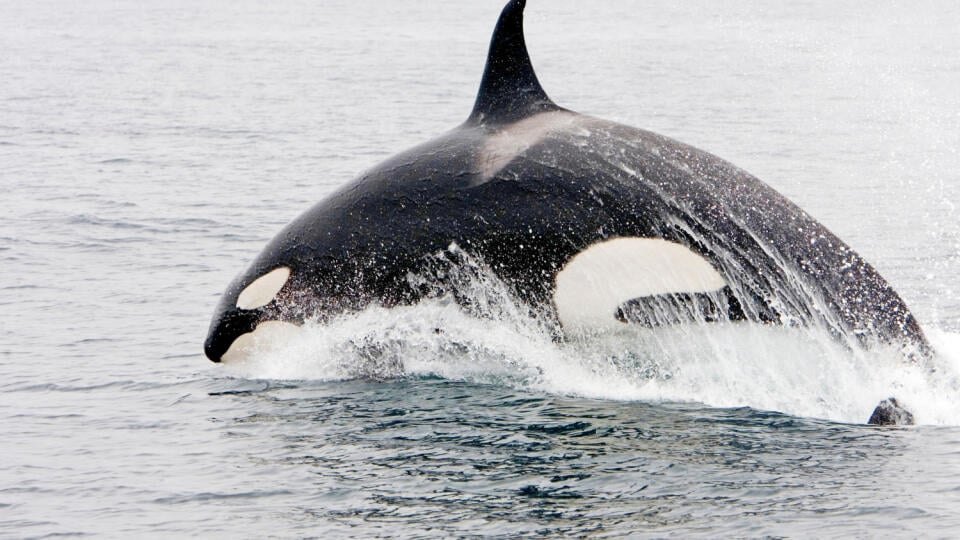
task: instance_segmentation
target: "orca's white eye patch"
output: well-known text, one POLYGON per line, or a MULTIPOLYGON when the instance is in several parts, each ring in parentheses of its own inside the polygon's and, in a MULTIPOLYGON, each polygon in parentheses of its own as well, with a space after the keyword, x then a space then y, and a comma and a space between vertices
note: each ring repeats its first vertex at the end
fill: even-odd
POLYGON ((618 306, 631 299, 662 295, 708 293, 720 290, 727 285, 724 279, 706 259, 680 244, 661 239, 651 238, 621 237, 593 244, 570 259, 556 277, 554 301, 561 324, 568 329, 602 328, 617 324, 615 316, 618 306))
POLYGON ((239 295, 236 304, 238 308, 249 310, 262 307, 270 303, 285 284, 289 278, 291 271, 289 267, 278 267, 256 279, 245 288, 239 295))

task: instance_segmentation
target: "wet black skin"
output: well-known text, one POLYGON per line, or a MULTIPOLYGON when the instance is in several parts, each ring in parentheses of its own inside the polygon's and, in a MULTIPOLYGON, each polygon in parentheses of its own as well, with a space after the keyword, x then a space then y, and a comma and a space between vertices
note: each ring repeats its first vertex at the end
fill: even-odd
POLYGON ((272 240, 251 266, 230 285, 216 310, 205 346, 207 357, 218 362, 234 340, 265 320, 301 321, 306 317, 327 317, 375 303, 387 306, 414 302, 430 292, 409 279, 410 274, 423 274, 432 256, 454 244, 485 262, 522 300, 547 317, 553 316, 552 297, 556 274, 576 253, 601 240, 624 236, 660 238, 683 244, 708 259, 726 280, 737 309, 729 318, 789 324, 820 325, 838 337, 865 345, 877 342, 900 344, 924 355, 929 350, 921 329, 900 297, 866 261, 809 215, 755 177, 710 154, 661 135, 577 114, 577 128, 557 130, 519 154, 487 181, 482 174, 484 143, 494 134, 540 113, 571 114, 551 102, 538 83, 524 45, 522 26, 523 0, 513 0, 505 7, 492 40, 487 66, 473 112, 462 126, 378 164, 294 220, 272 240), (292 268, 292 276, 273 303, 251 312, 234 308, 240 291, 258 277, 281 265, 292 268))
POLYGON ((891 397, 881 401, 872 413, 867 422, 870 425, 886 426, 909 425, 913 425, 915 422, 913 414, 907 410, 894 398, 891 397))

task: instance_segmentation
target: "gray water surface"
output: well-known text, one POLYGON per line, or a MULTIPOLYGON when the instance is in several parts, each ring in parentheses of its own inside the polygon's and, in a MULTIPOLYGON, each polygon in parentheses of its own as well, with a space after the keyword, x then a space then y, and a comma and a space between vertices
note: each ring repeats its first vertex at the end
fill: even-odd
POLYGON ((529 0, 528 45, 540 78, 553 100, 576 111, 656 131, 715 153, 760 177, 803 207, 871 261, 912 307, 940 354, 928 370, 783 332, 758 329, 657 335, 656 346, 628 340, 581 349, 557 345, 522 321, 469 321, 449 306, 425 306, 395 313, 370 312, 313 333, 307 342, 233 371, 207 363, 200 349, 214 305, 226 285, 285 223, 375 162, 460 124, 472 105, 500 1, 140 2, 5 2, 0 20, 0 380, 0 536, 15 538, 59 535, 244 537, 653 536, 954 537, 960 529, 960 238, 956 207, 960 200, 960 8, 956 3, 672 2, 529 0), (861 426, 875 403, 890 392, 910 402, 920 426, 885 430, 861 426), (373 353, 399 359, 405 375, 380 382, 361 379, 373 353), (444 338, 430 333, 438 318, 457 331, 444 338))

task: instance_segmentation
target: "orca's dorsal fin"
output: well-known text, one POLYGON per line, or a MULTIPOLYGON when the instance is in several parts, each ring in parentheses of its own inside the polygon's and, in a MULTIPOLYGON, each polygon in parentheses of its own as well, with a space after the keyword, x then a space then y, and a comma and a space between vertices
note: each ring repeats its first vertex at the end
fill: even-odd
POLYGON ((541 86, 533 69, 525 43, 523 28, 523 14, 526 0, 510 0, 502 11, 492 37, 485 69, 475 104, 467 123, 478 124, 501 124, 510 123, 541 112, 561 109, 549 99, 541 86))

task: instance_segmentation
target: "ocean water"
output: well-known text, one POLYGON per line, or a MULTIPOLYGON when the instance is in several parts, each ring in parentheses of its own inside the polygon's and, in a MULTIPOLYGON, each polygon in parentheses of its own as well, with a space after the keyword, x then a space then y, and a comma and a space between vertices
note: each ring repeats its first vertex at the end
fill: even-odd
POLYGON ((745 325, 626 332, 600 341, 557 344, 535 322, 509 309, 481 321, 440 300, 394 311, 374 308, 272 345, 245 364, 229 367, 206 362, 201 349, 212 310, 226 285, 288 220, 369 166, 461 123, 472 105, 500 0, 441 2, 407 0, 234 2, 41 1, 4 3, 0 23, 0 419, 0 537, 103 536, 240 538, 361 537, 956 537, 960 532, 960 194, 960 8, 956 3, 704 2, 529 0, 527 42, 542 83, 555 102, 577 111, 656 131, 715 153, 760 177, 810 212, 873 263, 911 306, 939 354, 924 365, 908 364, 891 351, 849 351, 814 333, 745 325), (916 414, 918 426, 886 429, 863 426, 874 404, 894 394, 916 414))

